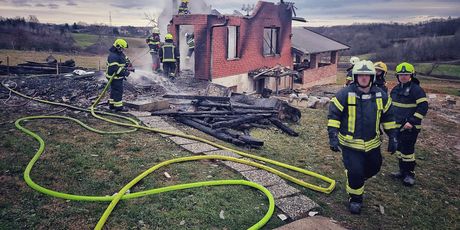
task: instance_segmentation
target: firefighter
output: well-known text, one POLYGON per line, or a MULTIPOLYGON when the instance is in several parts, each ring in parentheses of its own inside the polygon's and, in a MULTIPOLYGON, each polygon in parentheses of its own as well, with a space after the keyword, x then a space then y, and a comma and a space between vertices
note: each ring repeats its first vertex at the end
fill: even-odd
POLYGON ((188 6, 189 0, 181 0, 181 3, 178 10, 178 15, 185 15, 190 14, 190 12, 188 6))
POLYGON ((186 59, 190 59, 194 51, 195 47, 194 33, 186 33, 185 35, 186 39, 187 47, 188 45, 188 50, 187 54, 186 59))
POLYGON ((165 35, 165 42, 161 47, 160 51, 159 52, 160 59, 163 64, 163 71, 165 76, 170 78, 173 79, 176 77, 176 69, 180 58, 179 51, 175 45, 173 43, 173 35, 169 33, 165 35))
POLYGON ((375 175, 380 171, 382 160, 380 148, 381 143, 380 138, 380 125, 382 124, 385 131, 389 138, 388 152, 394 153, 397 149, 397 131, 391 104, 391 99, 379 88, 375 86, 375 68, 371 61, 363 60, 354 64, 352 71, 352 79, 353 83, 339 91, 331 100, 328 117, 328 128, 329 142, 331 150, 335 152, 342 151, 343 162, 345 167, 345 172, 347 179, 346 186, 346 190, 350 197, 349 202, 349 211, 353 214, 360 214, 362 207, 364 188, 365 181, 375 175))
POLYGON ((152 29, 152 33, 146 40, 147 45, 148 43, 149 49, 149 53, 151 54, 152 58, 152 70, 156 72, 160 69, 159 51, 160 47, 160 32, 159 28, 156 27, 152 29))
POLYGON ((384 92, 388 94, 388 90, 386 80, 385 78, 388 71, 387 65, 383 62, 380 61, 373 64, 376 70, 376 83, 375 83, 377 87, 381 88, 384 92))
POLYGON ((356 63, 360 61, 361 60, 357 57, 351 57, 349 61, 351 65, 346 71, 347 71, 346 77, 346 81, 345 86, 347 86, 353 82, 352 75, 352 71, 353 67, 356 63))
POLYGON ((420 82, 415 76, 415 71, 414 66, 406 62, 402 62, 396 68, 396 74, 399 84, 394 87, 391 92, 391 96, 396 118, 396 122, 399 128, 397 156, 399 159, 399 172, 393 173, 391 175, 395 178, 401 179, 404 185, 411 186, 415 184, 415 174, 414 172, 416 163, 414 147, 421 128, 421 121, 426 116, 428 109, 428 103, 425 92, 420 86, 420 82))
POLYGON ((113 78, 110 86, 111 88, 109 102, 109 109, 116 111, 128 111, 124 108, 122 99, 123 93, 123 81, 130 73, 127 67, 130 65, 129 61, 123 52, 123 50, 128 48, 128 43, 123 39, 116 39, 112 46, 109 50, 110 52, 107 61, 107 69, 105 74, 108 79, 113 78))

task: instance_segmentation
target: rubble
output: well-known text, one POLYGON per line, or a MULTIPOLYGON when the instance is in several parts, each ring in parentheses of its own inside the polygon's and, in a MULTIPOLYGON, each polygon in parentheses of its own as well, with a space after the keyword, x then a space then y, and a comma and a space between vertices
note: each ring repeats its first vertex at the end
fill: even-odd
MULTIPOLYGON (((60 102, 85 108, 89 107, 92 103, 102 91, 107 82, 102 72, 97 72, 96 74, 82 78, 74 76, 56 75, 33 75, 20 77, 18 76, 12 76, 1 78, 16 83, 11 85, 17 90, 24 94, 45 100, 56 102, 60 102)), ((125 80, 124 85, 124 93, 123 97, 125 101, 135 100, 139 97, 157 97, 165 93, 166 91, 162 86, 153 84, 146 88, 144 87, 140 87, 125 80)))
POLYGON ((169 116, 180 122, 220 139, 238 146, 243 146, 257 148, 263 146, 264 142, 253 138, 249 135, 249 130, 254 127, 262 128, 273 125, 289 135, 298 137, 298 133, 287 126, 280 120, 288 120, 296 122, 300 119, 301 115, 299 110, 290 106, 285 102, 281 100, 273 98, 256 98, 245 95, 232 95, 231 97, 192 95, 163 95, 164 98, 191 100, 188 106, 184 103, 182 108, 177 108, 173 110, 167 110, 152 112, 152 116, 169 116))
POLYGON ((64 62, 58 62, 54 59, 55 60, 51 60, 48 56, 47 62, 43 63, 28 61, 24 63, 19 64, 16 66, 0 65, 0 75, 19 74, 17 75, 34 74, 52 74, 69 73, 73 72, 76 68, 81 69, 85 68, 77 67, 75 65, 75 61, 71 59, 64 62))

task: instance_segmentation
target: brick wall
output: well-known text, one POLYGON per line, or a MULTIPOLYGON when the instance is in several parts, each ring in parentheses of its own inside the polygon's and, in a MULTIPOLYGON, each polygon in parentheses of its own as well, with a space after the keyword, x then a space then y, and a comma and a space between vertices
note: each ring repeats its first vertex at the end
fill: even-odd
POLYGON ((306 88, 311 87, 315 85, 320 85, 334 83, 336 82, 337 68, 337 64, 332 64, 330 65, 321 67, 313 69, 308 69, 303 71, 303 84, 296 84, 295 83, 294 88, 306 88))
POLYGON ((248 19, 237 17, 229 17, 228 26, 239 26, 240 33, 237 52, 240 58, 233 60, 227 60, 227 49, 226 45, 227 39, 227 30, 225 27, 219 28, 215 28, 213 34, 213 56, 212 60, 213 64, 211 74, 213 78, 217 78, 237 74, 244 73, 265 66, 272 67, 278 64, 292 67, 291 44, 291 12, 287 10, 284 5, 276 5, 272 3, 264 2, 259 2, 252 16, 248 19), (263 56, 263 30, 268 27, 279 27, 278 48, 280 55, 270 56, 263 56))
POLYGON ((229 16, 224 17, 220 17, 212 15, 179 15, 174 16, 172 22, 169 26, 169 30, 175 37, 178 32, 179 25, 194 25, 195 39, 195 77, 199 79, 214 79, 247 73, 252 70, 266 66, 272 67, 278 64, 292 67, 291 44, 291 27, 292 19, 291 11, 287 10, 285 5, 277 5, 273 3, 265 2, 258 2, 253 14, 249 18, 229 16), (278 45, 279 55, 271 56, 263 56, 263 31, 265 27, 279 27, 278 45), (239 26, 240 36, 239 36, 237 53, 239 58, 232 60, 227 60, 227 26, 239 26), (226 26, 215 26, 224 24, 226 26))

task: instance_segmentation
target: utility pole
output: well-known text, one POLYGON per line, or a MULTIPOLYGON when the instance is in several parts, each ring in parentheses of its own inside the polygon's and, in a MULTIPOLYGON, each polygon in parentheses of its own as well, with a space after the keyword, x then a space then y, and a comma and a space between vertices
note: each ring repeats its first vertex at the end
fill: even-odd
POLYGON ((112 26, 112 22, 111 11, 109 11, 109 24, 111 28, 112 26))

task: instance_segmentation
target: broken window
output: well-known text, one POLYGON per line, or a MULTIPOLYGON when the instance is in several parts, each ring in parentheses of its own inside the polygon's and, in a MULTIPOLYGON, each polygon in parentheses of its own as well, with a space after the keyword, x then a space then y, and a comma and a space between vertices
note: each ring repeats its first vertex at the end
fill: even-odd
POLYGON ((233 59, 238 58, 238 49, 239 31, 239 27, 237 26, 228 26, 227 29, 227 59, 233 59))
POLYGON ((264 28, 263 41, 263 54, 266 55, 272 55, 279 54, 278 45, 278 36, 279 28, 264 28))

